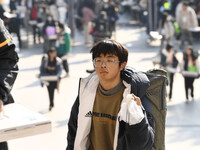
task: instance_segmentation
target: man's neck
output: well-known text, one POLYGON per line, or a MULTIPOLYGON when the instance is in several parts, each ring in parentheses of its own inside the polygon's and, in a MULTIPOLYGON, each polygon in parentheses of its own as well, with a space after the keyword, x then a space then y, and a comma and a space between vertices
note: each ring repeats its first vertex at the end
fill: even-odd
POLYGON ((53 62, 54 60, 54 58, 50 57, 50 62, 53 62))
POLYGON ((107 91, 112 89, 118 85, 121 81, 121 79, 119 78, 113 81, 101 81, 100 79, 100 84, 104 91, 105 89, 107 91))
POLYGON ((110 96, 115 94, 119 92, 124 86, 121 80, 120 83, 113 88, 109 90, 105 90, 100 86, 102 85, 99 85, 99 89, 102 94, 106 96, 110 96))

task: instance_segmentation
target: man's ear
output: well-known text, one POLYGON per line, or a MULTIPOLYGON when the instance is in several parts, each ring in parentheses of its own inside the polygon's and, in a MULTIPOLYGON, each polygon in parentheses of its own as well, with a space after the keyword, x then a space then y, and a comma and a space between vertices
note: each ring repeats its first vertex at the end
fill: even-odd
POLYGON ((123 62, 122 64, 121 62, 120 71, 122 71, 126 66, 127 62, 123 62))

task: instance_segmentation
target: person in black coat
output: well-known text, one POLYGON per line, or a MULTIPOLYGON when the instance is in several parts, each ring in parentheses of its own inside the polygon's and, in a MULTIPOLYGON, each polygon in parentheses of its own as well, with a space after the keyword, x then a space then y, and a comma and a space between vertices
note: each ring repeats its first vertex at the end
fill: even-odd
POLYGON ((9 7, 10 7, 10 11, 11 13, 16 11, 17 9, 16 5, 16 1, 14 0, 10 0, 9 7))
POLYGON ((51 81, 47 81, 47 89, 48 91, 50 104, 49 105, 49 111, 51 111, 54 106, 54 92, 57 87, 58 90, 58 86, 59 84, 60 78, 62 71, 62 63, 61 59, 57 57, 56 49, 55 48, 51 48, 44 57, 41 64, 40 69, 40 76, 57 76, 58 78, 57 80, 51 81))
MULTIPOLYGON (((17 76, 18 67, 17 64, 18 60, 18 56, 15 50, 15 46, 12 42, 11 36, 10 35, 4 25, 3 21, 0 18, 0 114, 3 110, 3 105, 10 104, 8 103, 13 103, 14 101, 12 97, 11 93, 10 93, 14 83, 17 76)), ((0 150, 8 150, 7 142, 1 142, 0 145, 0 150)))
MULTIPOLYGON (((192 48, 190 47, 189 46, 186 50, 186 51, 183 55, 183 70, 186 71, 193 71, 198 72, 198 64, 197 60, 198 58, 198 54, 195 54, 192 48), (190 70, 190 69, 192 67, 196 70, 190 70)), ((188 97, 189 99, 188 94, 190 88, 191 92, 190 90, 191 94, 191 98, 194 99, 194 88, 193 84, 195 79, 194 77, 186 77, 185 75, 184 79, 185 83, 185 90, 186 98, 186 102, 188 102, 188 97)))
POLYGON ((90 52, 92 53, 93 64, 96 71, 86 78, 80 79, 79 92, 77 98, 72 107, 71 113, 68 124, 68 137, 67 135, 68 144, 66 150, 83 149, 94 150, 109 150, 113 149, 122 150, 151 150, 154 144, 154 123, 150 109, 150 104, 148 99, 145 95, 146 91, 150 84, 150 82, 145 74, 141 72, 125 68, 128 56, 128 50, 121 44, 113 40, 102 40, 94 45, 90 52), (133 101, 127 101, 127 96, 131 96, 133 101), (143 101, 147 106, 143 105, 143 101), (144 110, 140 108, 144 106, 144 110), (147 116, 143 114, 147 112, 147 116), (131 111, 135 113, 130 113, 131 111))

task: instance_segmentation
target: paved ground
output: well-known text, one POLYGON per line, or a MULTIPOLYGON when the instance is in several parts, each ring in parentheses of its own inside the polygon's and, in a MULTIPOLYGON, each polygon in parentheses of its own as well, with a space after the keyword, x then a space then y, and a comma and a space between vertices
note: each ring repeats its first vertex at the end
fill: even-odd
MULTIPOLYGON (((52 120, 52 132, 47 134, 38 135, 9 141, 10 150, 56 150, 63 150, 66 146, 67 124, 69 117, 71 107, 77 95, 78 82, 80 77, 85 77, 88 75, 84 70, 92 68, 91 57, 89 53, 90 48, 83 45, 84 42, 82 33, 76 33, 75 42, 71 53, 68 60, 70 67, 70 76, 62 80, 60 86, 60 91, 55 94, 55 108, 50 112, 48 112, 48 97, 46 88, 40 86, 40 82, 36 76, 39 72, 39 67, 42 56, 42 50, 41 45, 33 45, 28 49, 21 50, 19 53, 20 59, 19 63, 20 71, 13 89, 13 94, 17 103, 19 103, 27 107, 44 115, 52 120)), ((172 102, 168 103, 168 109, 166 129, 166 149, 169 150, 177 149, 186 150, 195 150, 200 149, 200 120, 198 111, 200 107, 200 93, 198 92, 200 83, 199 79, 195 81, 195 100, 186 105, 185 101, 184 86, 182 75, 176 73, 175 78, 173 96, 172 102)), ((157 41, 150 46, 147 42, 147 37, 145 33, 145 28, 141 28, 133 26, 124 26, 117 27, 116 39, 125 45, 129 50, 129 60, 128 65, 140 70, 145 71, 153 68, 152 60, 156 55, 159 49, 157 41)), ((196 50, 200 50, 199 45, 196 41, 194 46, 196 50)), ((176 55, 181 61, 181 52, 176 55)))

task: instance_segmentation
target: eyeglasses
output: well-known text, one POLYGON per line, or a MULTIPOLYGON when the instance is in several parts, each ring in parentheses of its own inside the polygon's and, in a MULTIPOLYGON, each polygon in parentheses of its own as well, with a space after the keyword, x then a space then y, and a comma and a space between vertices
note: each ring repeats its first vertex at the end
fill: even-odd
POLYGON ((97 67, 101 67, 103 63, 107 66, 106 67, 110 68, 114 66, 116 64, 114 63, 118 63, 121 61, 116 61, 112 58, 113 59, 108 59, 104 60, 97 58, 96 57, 93 61, 94 66, 97 67))

